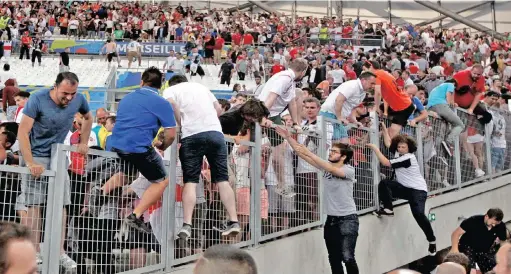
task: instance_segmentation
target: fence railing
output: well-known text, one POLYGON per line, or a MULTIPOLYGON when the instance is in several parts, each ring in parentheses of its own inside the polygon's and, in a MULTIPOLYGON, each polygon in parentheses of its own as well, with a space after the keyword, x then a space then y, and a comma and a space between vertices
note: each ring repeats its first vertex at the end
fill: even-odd
MULTIPOLYGON (((114 152, 92 150, 85 156, 78 154, 75 147, 59 144, 54 146, 51 159, 35 159, 47 165, 47 170, 36 180, 26 167, 0 165, 0 219, 20 222, 30 227, 40 248, 41 270, 44 274, 65 273, 60 264, 62 249, 77 263, 77 273, 166 273, 176 266, 193 261, 209 246, 220 243, 228 243, 243 247, 256 246, 267 241, 320 226, 324 220, 322 192, 323 173, 296 157, 286 141, 256 124, 254 139, 236 144, 231 138, 225 137, 228 151, 229 181, 236 195, 236 207, 242 233, 235 238, 223 238, 218 229, 227 216, 215 185, 210 183, 209 163, 204 159, 200 180, 196 187, 196 203, 193 215, 191 236, 186 242, 176 236, 183 223, 182 189, 183 181, 178 152, 179 137, 163 155, 170 182, 162 198, 144 214, 144 220, 153 232, 146 234, 124 228, 121 221, 131 212, 150 183, 137 173, 127 172, 124 164, 114 152), (275 191, 278 186, 294 190, 295 196, 281 196, 275 191)), ((450 157, 441 145, 451 127, 445 121, 431 116, 417 127, 405 126, 401 133, 412 136, 417 142, 416 156, 428 186, 430 196, 452 191, 511 172, 511 151, 504 141, 511 140, 511 128, 506 126, 511 120, 511 113, 490 108, 494 121, 483 126, 476 117, 461 110, 456 111, 466 128, 454 143, 454 155, 450 157)), ((380 123, 389 124, 389 120, 370 112, 370 116, 360 121, 361 125, 345 125, 354 156, 350 164, 355 168, 356 180, 353 194, 358 214, 368 214, 379 207, 378 183, 393 176, 393 171, 380 165, 375 156, 367 147, 368 143, 379 144, 383 153, 392 158, 382 141, 380 123)), ((340 126, 339 121, 319 116, 316 124, 305 127, 303 131, 292 137, 325 160, 331 143, 336 142, 336 131, 340 126)), ((288 125, 292 122, 284 115, 283 119, 288 125)))

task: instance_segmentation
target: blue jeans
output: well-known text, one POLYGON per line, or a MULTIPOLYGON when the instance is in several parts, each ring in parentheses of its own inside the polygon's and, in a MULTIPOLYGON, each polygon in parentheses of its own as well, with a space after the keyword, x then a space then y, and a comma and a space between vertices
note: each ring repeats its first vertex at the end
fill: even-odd
POLYGON ((329 262, 331 267, 332 274, 344 274, 342 262, 344 262, 348 274, 359 274, 358 266, 355 259, 355 249, 358 236, 359 222, 358 217, 355 213, 351 215, 343 216, 328 216, 324 228, 324 238, 328 253, 329 262))
MULTIPOLYGON (((341 123, 340 122, 338 123, 333 123, 333 133, 332 140, 336 141, 339 140, 349 137, 347 131, 346 127, 341 123)), ((333 119, 337 119, 336 115, 332 113, 328 112, 320 112, 320 114, 321 116, 333 119)))
POLYGON ((491 162, 492 168, 493 168, 500 171, 504 169, 505 148, 501 148, 493 147, 491 149, 491 162))
POLYGON ((183 179, 184 183, 199 183, 200 176, 204 157, 205 156, 209 164, 211 172, 211 183, 223 182, 227 182, 229 178, 228 174, 227 159, 227 148, 223 133, 216 131, 208 131, 195 134, 182 139, 179 151, 179 158, 181 162, 183 174, 183 179))

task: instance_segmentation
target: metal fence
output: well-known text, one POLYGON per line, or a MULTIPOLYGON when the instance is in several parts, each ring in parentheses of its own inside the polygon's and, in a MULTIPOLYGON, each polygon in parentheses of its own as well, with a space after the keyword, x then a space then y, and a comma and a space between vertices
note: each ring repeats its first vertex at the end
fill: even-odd
MULTIPOLYGON (((321 226, 324 218, 322 208, 323 173, 295 156, 289 145, 267 129, 255 126, 255 139, 237 144, 231 138, 225 137, 228 150, 229 180, 236 197, 237 216, 243 232, 235 238, 223 238, 218 230, 227 217, 215 184, 211 184, 208 160, 204 158, 200 182, 196 186, 196 204, 193 212, 191 237, 187 240, 178 239, 177 233, 183 224, 183 211, 182 198, 183 182, 178 152, 180 141, 176 141, 164 154, 165 164, 168 169, 170 183, 163 197, 144 214, 144 220, 153 233, 144 234, 122 227, 122 220, 137 204, 149 182, 137 173, 130 172, 116 154, 111 152, 91 150, 86 157, 76 153, 73 146, 55 145, 51 159, 46 159, 47 169, 39 179, 33 178, 26 167, 0 165, 0 219, 24 223, 33 231, 33 241, 38 244, 41 273, 68 273, 62 266, 62 254, 67 254, 77 263, 73 273, 160 273, 169 271, 175 266, 193 261, 208 247, 220 243, 228 243, 243 247, 249 247, 321 226), (293 195, 278 195, 276 188, 288 189, 293 195)), ((494 121, 483 126, 477 118, 461 110, 456 110, 465 125, 465 129, 454 144, 454 156, 449 156, 442 144, 451 127, 443 120, 432 116, 415 127, 405 126, 400 134, 407 134, 416 139, 418 149, 415 154, 427 183, 430 197, 510 173, 511 154, 505 140, 511 140, 511 128, 506 126, 511 120, 510 112, 490 108, 494 121)), ((316 125, 310 125, 292 137, 325 160, 330 144, 341 141, 349 143, 355 154, 350 164, 355 168, 356 176, 353 194, 359 215, 371 212, 379 207, 378 182, 394 177, 392 170, 381 165, 366 145, 370 143, 379 144, 383 153, 392 158, 381 137, 382 124, 389 125, 389 120, 372 113, 367 117, 360 120, 358 125, 341 125, 339 121, 319 116, 316 125), (337 132, 343 126, 349 136, 344 140, 337 138, 337 132)), ((289 127, 292 121, 284 116, 283 120, 289 127)))

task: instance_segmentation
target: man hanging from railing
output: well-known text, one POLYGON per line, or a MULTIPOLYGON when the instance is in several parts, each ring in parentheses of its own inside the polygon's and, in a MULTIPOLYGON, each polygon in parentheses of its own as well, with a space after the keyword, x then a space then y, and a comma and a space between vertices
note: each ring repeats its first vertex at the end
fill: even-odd
POLYGON ((399 198, 408 200, 414 218, 426 236, 429 243, 428 251, 431 256, 436 255, 436 239, 431 225, 425 213, 425 205, 427 197, 427 185, 425 180, 420 171, 416 156, 414 154, 417 149, 416 142, 411 137, 403 135, 397 135, 391 139, 384 123, 381 123, 383 130, 382 134, 386 144, 390 149, 391 155, 399 152, 399 157, 390 160, 382 154, 377 144, 367 144, 368 147, 373 150, 377 158, 382 165, 393 168, 395 172, 396 180, 385 179, 380 182, 378 186, 378 194, 383 207, 373 213, 378 217, 385 216, 394 216, 393 205, 393 198, 399 198))

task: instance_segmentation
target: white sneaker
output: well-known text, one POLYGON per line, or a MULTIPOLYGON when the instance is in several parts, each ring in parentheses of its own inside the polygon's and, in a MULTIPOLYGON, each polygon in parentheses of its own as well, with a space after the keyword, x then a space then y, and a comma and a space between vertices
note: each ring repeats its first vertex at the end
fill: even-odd
POLYGON ((59 260, 60 266, 64 268, 66 270, 72 270, 77 268, 77 263, 66 254, 65 253, 61 255, 59 260))
POLYGON ((40 253, 36 253, 36 264, 38 265, 42 265, 43 261, 43 259, 40 253))
POLYGON ((485 175, 485 172, 481 169, 479 168, 475 170, 475 177, 477 178, 481 177, 485 175))
POLYGON ((442 183, 445 187, 449 187, 452 186, 448 183, 447 179, 444 179, 442 182, 442 183))

